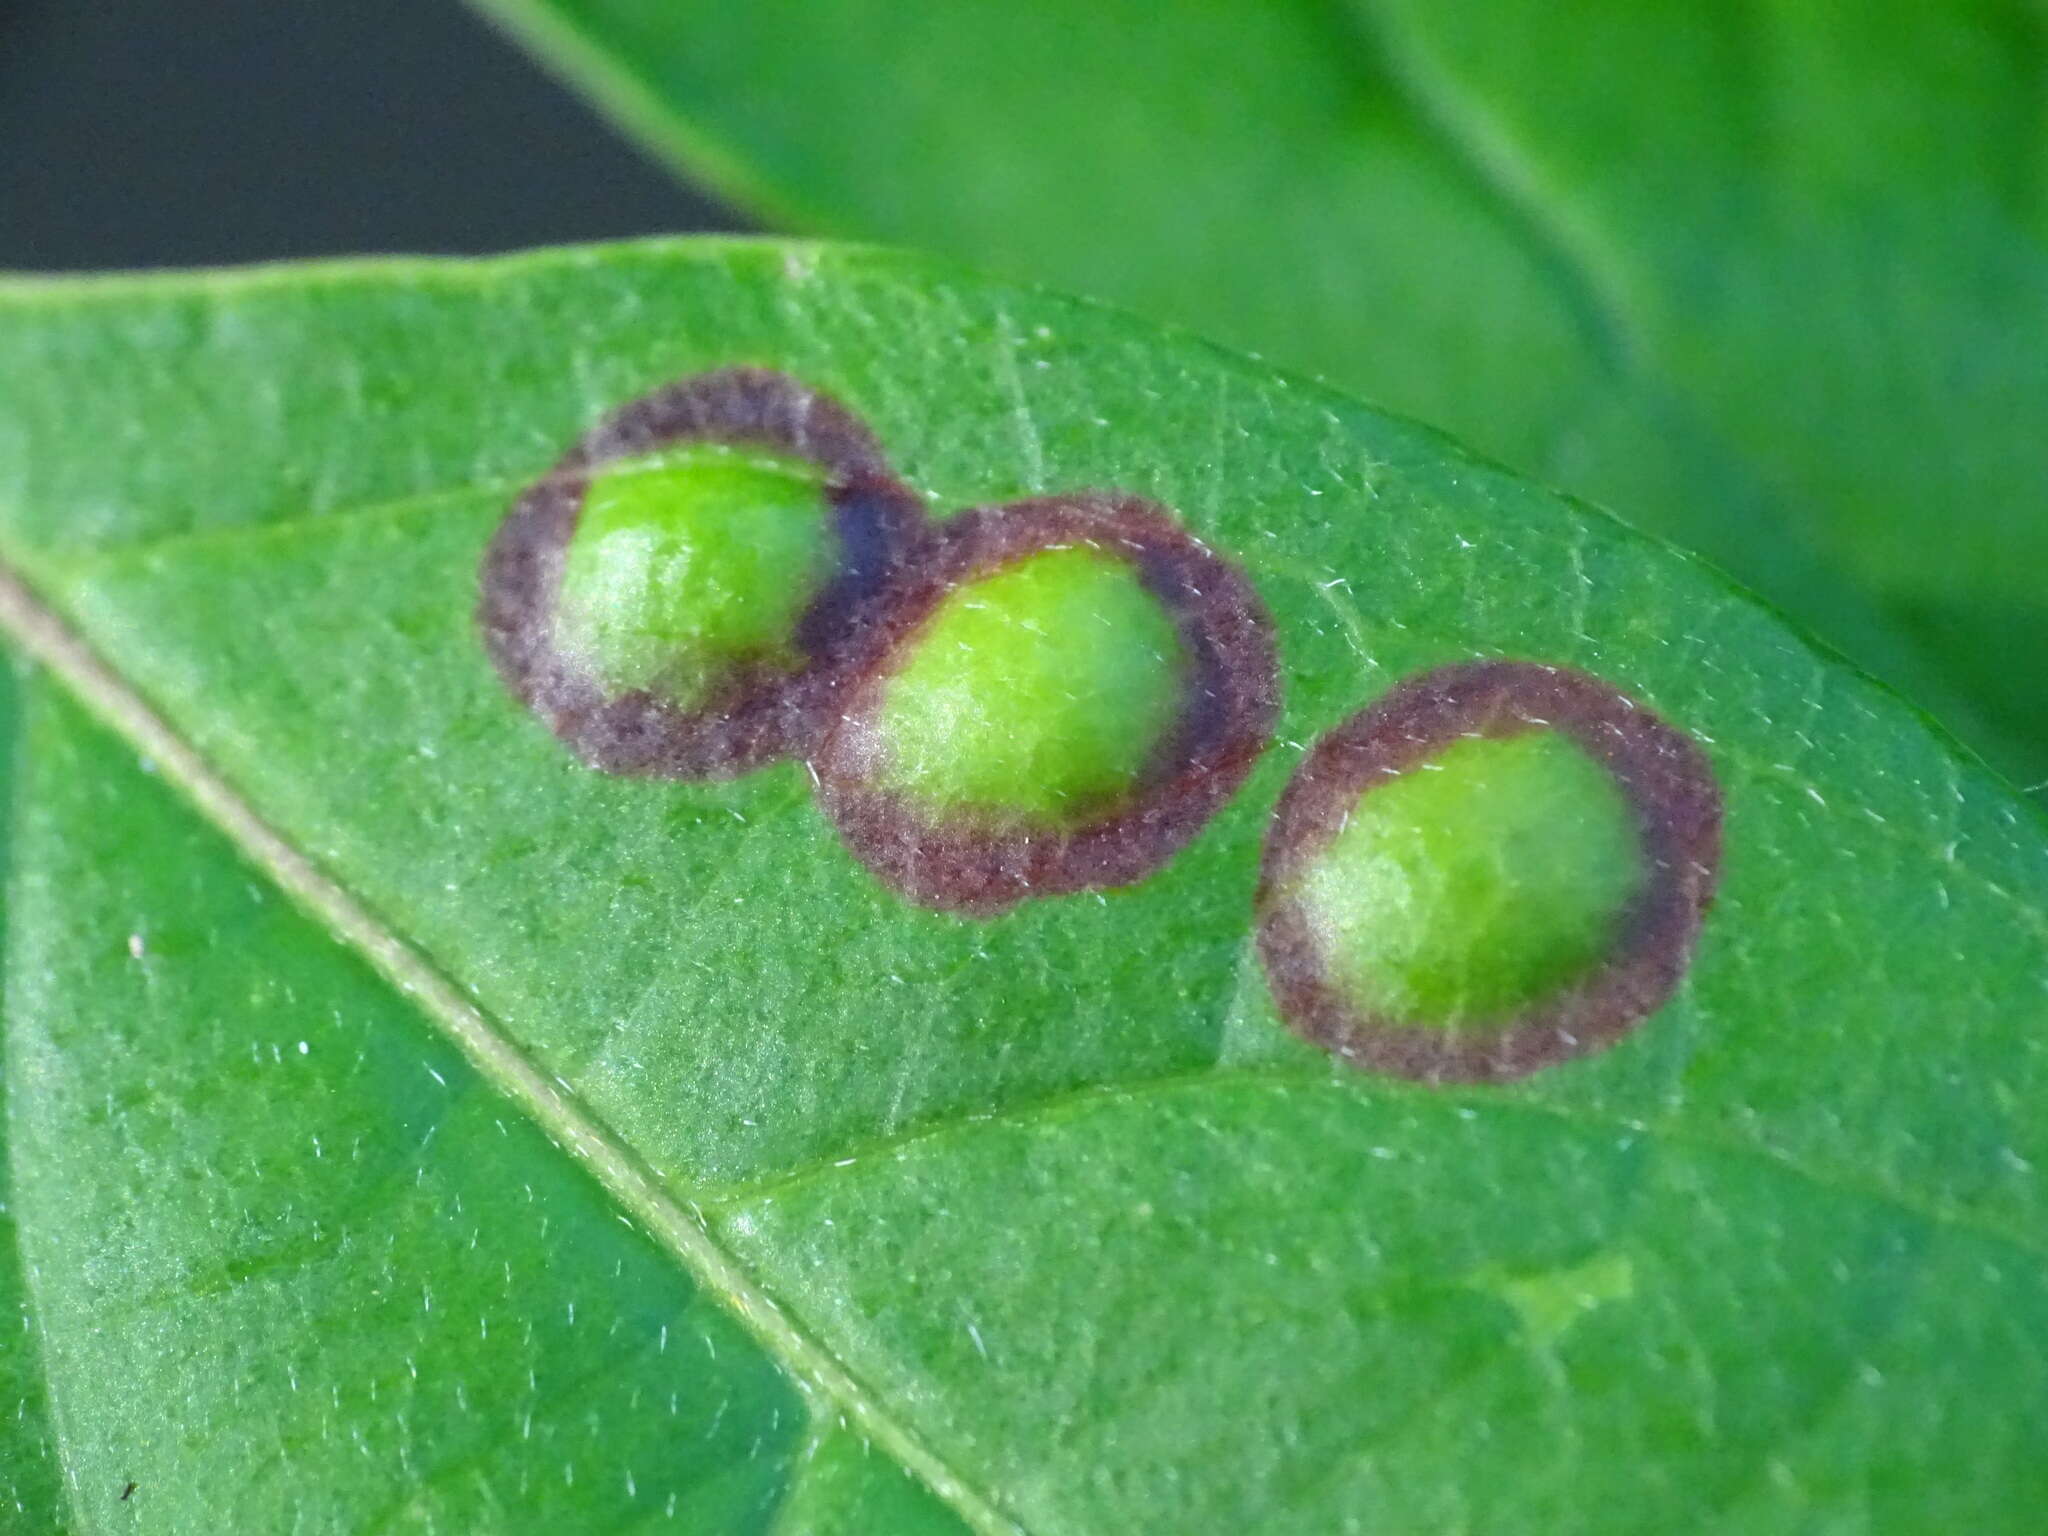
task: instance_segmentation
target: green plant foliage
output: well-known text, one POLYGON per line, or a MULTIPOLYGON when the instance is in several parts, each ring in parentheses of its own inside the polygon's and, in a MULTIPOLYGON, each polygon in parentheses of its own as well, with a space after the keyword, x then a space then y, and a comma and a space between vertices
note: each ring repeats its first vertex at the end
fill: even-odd
POLYGON ((1706 554, 1929 705, 2028 785, 2048 777, 2048 668, 2014 662, 2048 653, 2041 442, 2048 439, 2048 150, 2039 104, 2048 20, 2014 0, 1714 6, 1667 0, 1221 0, 1164 11, 1145 0, 779 1, 704 7, 640 0, 482 0, 660 151, 785 228, 902 242, 1129 303, 1338 381, 1706 554))
POLYGON ((0 1464, 27 1517, 77 1532, 466 1531, 1423 1531, 2031 1533, 2048 1490, 2047 1116, 2048 841, 2037 813, 1898 702, 1697 562, 1350 400, 1125 317, 899 256, 788 243, 683 241, 508 259, 0 285, 0 618, 53 672, 31 684, 14 802, 6 982, 7 1131, 23 1328, 0 1341, 0 1464), (933 512, 1106 488, 1156 501, 1249 575, 1274 621, 1285 705, 1271 746, 1239 793, 1165 866, 1130 888, 1029 900, 994 918, 930 910, 895 895, 847 852, 800 761, 715 783, 594 773, 500 685, 473 623, 478 560, 513 499, 609 410, 677 378, 738 364, 781 370, 856 412, 933 512), (1405 678, 1484 655, 1552 662, 1599 678, 1699 744, 1726 800, 1721 887, 1680 990, 1615 1046, 1499 1086, 1431 1086, 1348 1067, 1287 1029, 1260 973, 1252 904, 1274 803, 1311 744, 1405 678))
POLYGON ((402 997, 300 915, 116 743, 41 688, 24 733, 32 765, 20 790, 7 1012, 15 1206, 78 1531, 104 1530, 118 1513, 161 1531, 617 1529, 674 1507, 685 1529, 759 1530, 799 1471, 810 1412, 788 1380, 647 1236, 619 1223, 603 1192, 473 1072, 402 997))

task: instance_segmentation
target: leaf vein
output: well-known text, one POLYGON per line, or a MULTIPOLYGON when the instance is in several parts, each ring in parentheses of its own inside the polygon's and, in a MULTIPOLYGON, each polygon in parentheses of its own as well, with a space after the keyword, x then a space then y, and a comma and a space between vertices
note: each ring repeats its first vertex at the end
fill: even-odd
MULTIPOLYGON (((1829 1194, 1887 1206, 1938 1229, 1951 1229, 1996 1242, 2037 1261, 2048 1260, 2048 1241, 1949 1201, 1920 1196, 1882 1183, 1854 1179, 1837 1170, 1812 1166, 1764 1143, 1692 1128, 1601 1113, 1580 1106, 1440 1088, 1408 1094, 1389 1088, 1381 1093, 1379 1106, 1423 1107, 1543 1116, 1581 1130, 1643 1138, 1658 1146, 1716 1153, 1768 1165, 1829 1194)), ((988 1112, 923 1126, 862 1145, 725 1193, 705 1209, 722 1214, 816 1183, 845 1176, 845 1169, 876 1158, 900 1156, 914 1146, 969 1135, 991 1128, 1025 1126, 1095 1109, 1218 1087, 1321 1088, 1353 1086, 1344 1080, 1291 1067, 1203 1067, 1131 1083, 1087 1086, 1003 1111, 988 1112)))
POLYGON ((428 956, 388 927, 370 909, 261 818, 225 779, 11 570, 0 566, 0 624, 108 725, 146 754, 237 847, 337 939, 357 951, 466 1055, 475 1068, 586 1168, 628 1215, 647 1229, 784 1367, 819 1394, 837 1401, 866 1435, 897 1459, 982 1536, 1014 1536, 1021 1528, 918 1438, 818 1340, 809 1335, 713 1236, 696 1207, 676 1199, 598 1117, 528 1059, 428 956))

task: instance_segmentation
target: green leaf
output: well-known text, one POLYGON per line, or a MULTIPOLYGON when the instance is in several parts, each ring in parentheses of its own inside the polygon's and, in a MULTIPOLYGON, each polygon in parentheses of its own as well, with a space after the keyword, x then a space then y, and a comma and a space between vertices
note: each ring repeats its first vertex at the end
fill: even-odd
MULTIPOLYGON (((0 1114, 0 1317, 6 1317, 7 1345, 0 1349, 0 1414, 5 1414, 4 1457, 0 1457, 0 1510, 29 1521, 56 1509, 61 1499, 59 1469, 50 1432, 49 1407, 34 1336, 35 1325, 17 1255, 16 1211, 13 1195, 13 1158, 7 1154, 9 1131, 5 1116, 0 1114)), ((18 701, 12 668, 0 668, 0 767, 0 789, 10 807, 14 803, 18 701)), ((0 820, 0 857, 12 862, 12 816, 0 820)))
MULTIPOLYGON (((458 263, 0 285, 0 619, 55 677, 33 683, 14 821, 6 1019, 12 1200, 31 1328, 0 1351, 25 1405, 2 1429, 17 1500, 50 1497, 38 1422, 48 1422, 77 1530, 667 1530, 731 1531, 1282 1530, 2030 1532, 2048 1489, 2048 1117, 2048 838, 2036 813, 1886 691, 1828 657, 1703 565, 1342 397, 1113 313, 884 254, 793 244, 687 241, 458 263), (857 414, 945 532, 959 508, 1088 489, 1150 499, 1247 576, 1271 619, 1283 700, 1271 746, 1185 848, 1128 888, 1024 900, 989 918, 909 902, 863 868, 796 762, 710 783, 589 770, 501 686, 472 620, 479 560, 514 500, 616 408, 678 379, 739 364, 780 370, 857 414), (1626 696, 1676 772, 1709 772, 1722 813, 1718 896, 1674 994, 1610 1045, 1497 1084, 1437 1085, 1347 1065, 1286 1026, 1262 972, 1254 898, 1273 810, 1312 746, 1364 708, 1414 707, 1419 677, 1479 657, 1552 664, 1626 696), (127 741, 86 725, 59 683, 127 741)), ((1540 839, 1497 871, 1461 865, 1456 903, 1576 867, 1540 839)), ((1455 844, 1456 797, 1434 792, 1422 848, 1455 844)), ((1608 805, 1574 768, 1545 803, 1608 805)), ((1520 754, 1489 754, 1476 783, 1518 785, 1520 754)))
POLYGON ((18 801, 8 1045, 16 1213, 77 1531, 102 1530, 119 1514, 153 1530, 616 1529, 672 1506, 704 1530, 760 1530, 799 1468, 809 1414, 803 1399, 722 1310, 421 1020, 406 1000, 286 904, 119 745, 39 687, 27 732, 31 763, 18 801))
POLYGON ((2048 411, 2048 146, 2040 108, 2048 29, 2038 9, 2004 0, 1703 7, 1670 0, 1224 0, 1163 14, 1141 0, 927 6, 895 0, 793 0, 688 8, 647 0, 482 0, 659 151, 785 228, 896 241, 1124 302, 1334 379, 1704 553, 1930 706, 2026 785, 2048 778, 2048 669, 2014 662, 2048 652, 2048 520, 2039 515, 2048 411))

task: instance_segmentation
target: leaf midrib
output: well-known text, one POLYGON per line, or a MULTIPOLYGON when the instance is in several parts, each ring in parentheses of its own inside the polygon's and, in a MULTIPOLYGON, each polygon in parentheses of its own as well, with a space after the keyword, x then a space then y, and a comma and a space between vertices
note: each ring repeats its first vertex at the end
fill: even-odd
MULTIPOLYGON (((91 710, 159 765, 238 848, 342 942, 356 949, 461 1049, 478 1070, 587 1167, 623 1211, 652 1235, 795 1376, 837 1404, 863 1431, 979 1533, 1016 1533, 1021 1528, 889 1412, 829 1349, 803 1329, 708 1229, 701 1212, 726 1210, 879 1153, 995 1123, 1026 1123, 1094 1099, 1112 1100, 1255 1078, 1304 1086, 1321 1080, 1311 1073, 1209 1067, 1145 1082, 1091 1087, 990 1115, 926 1126, 838 1151, 836 1155, 739 1188, 696 1191, 704 1200, 678 1199, 561 1080, 545 1074, 422 952, 261 818, 230 782, 5 563, 0 561, 0 627, 50 668, 91 710)), ((1834 1194, 1885 1205, 1930 1224, 1996 1241, 2036 1262, 2048 1257, 2048 1247, 1982 1214, 1814 1167, 1760 1143, 1534 1102, 1487 1099, 1488 1109, 1509 1107, 1562 1121, 1756 1160, 1834 1194)), ((383 500, 270 522, 187 529, 42 556, 42 574, 79 577, 183 547, 270 542, 332 521, 412 514, 514 485, 490 480, 441 486, 383 500)), ((1949 854, 1943 865, 2038 929, 2048 922, 1989 875, 1949 854)), ((1794 769, 1721 744, 1716 750, 1743 762, 1748 770, 1817 793, 1794 769)), ((1358 617, 1307 572, 1255 561, 1270 579, 1305 582, 1343 617, 1358 617)), ((1879 818, 1886 839, 1930 859, 1942 855, 1879 818)), ((49 1392, 50 1427, 64 1461, 70 1460, 55 1389, 49 1392)), ((62 1478, 77 1521, 75 1490, 62 1478)))
MULTIPOLYGON (((8 567, 0 563, 0 625, 114 730, 150 756, 236 846, 340 941, 355 949, 461 1049, 477 1070, 584 1164, 623 1211, 644 1228, 791 1373, 838 1404, 862 1431, 983 1536, 1021 1529, 890 1413, 836 1356, 801 1327, 710 1232, 693 1205, 687 1210, 565 1085, 541 1072, 443 972, 259 816, 224 777, 8 567)), ((1957 1207, 1926 1202, 1881 1185, 1861 1185, 1758 1144, 1586 1112, 1582 1107, 1489 1098, 1487 1106, 1538 1114, 1569 1124, 1636 1134, 1666 1145, 1693 1146, 1760 1161, 1833 1194, 1884 1204, 1930 1224, 1992 1239, 2035 1261, 2048 1257, 2048 1248, 2003 1225, 1957 1207)), ((950 1122, 881 1139, 717 1198, 721 1209, 819 1177, 844 1163, 996 1123, 1026 1123, 1098 1101, 1116 1102, 1231 1082, 1265 1081, 1307 1087, 1327 1079, 1301 1071, 1208 1068, 1139 1083, 1088 1088, 969 1122, 950 1122)), ((55 1390, 48 1397, 51 1430, 66 1468, 72 1458, 55 1390)), ((75 1528, 85 1531, 71 1478, 60 1473, 75 1528)), ((1993 882, 1971 871, 1987 890, 2010 896, 1993 882)))
MULTIPOLYGON (((354 950, 461 1050, 476 1070, 591 1173, 629 1220, 648 1233, 794 1377, 835 1404, 879 1447, 919 1479, 980 1536, 1018 1536, 1021 1528, 890 1412, 823 1344, 809 1334, 712 1234, 686 1199, 679 1200, 564 1084, 537 1068, 433 962, 260 817, 227 780, 8 566, 0 563, 0 630, 62 682, 88 709, 155 764, 229 840, 334 938, 354 950)), ((52 1433, 65 1445, 55 1391, 51 1392, 52 1433)))
MULTIPOLYGON (((391 498, 256 523, 193 528, 98 544, 49 558, 50 567, 78 580, 170 553, 209 548, 232 549, 304 537, 308 530, 343 523, 416 516, 487 495, 507 497, 531 479, 510 477, 451 483, 391 498)), ((1753 1156, 1796 1174, 1820 1188, 1879 1201, 1937 1223, 1971 1229, 2013 1244, 2035 1258, 2048 1257, 2048 1250, 1964 1211, 1883 1186, 1858 1184, 1835 1171, 1809 1167, 1764 1144, 1582 1114, 1585 1123, 1753 1156)), ((1071 1099, 1122 1090, 1091 1087, 971 1121, 925 1126, 838 1150, 809 1164, 746 1184, 703 1191, 706 1205, 728 1208, 766 1191, 799 1181, 810 1172, 844 1165, 844 1160, 988 1120, 1012 1120, 1055 1111, 1071 1099)), ((1889 818, 1865 811, 1885 841, 1915 857, 1940 863, 1946 873, 1988 897, 2028 930, 2048 938, 2048 917, 1985 871, 1957 857, 1953 846, 1942 848, 1900 830, 1889 818)), ((1261 552, 1245 558, 1248 567, 1272 580, 1304 584, 1326 603, 1354 636, 1365 624, 1353 605, 1312 574, 1261 552)), ((1714 751, 1759 778, 1777 781, 1828 806, 1818 787, 1793 766, 1721 740, 1714 751)), ((1144 1091, 1160 1085, 1218 1075, 1211 1067, 1128 1087, 1144 1091)))

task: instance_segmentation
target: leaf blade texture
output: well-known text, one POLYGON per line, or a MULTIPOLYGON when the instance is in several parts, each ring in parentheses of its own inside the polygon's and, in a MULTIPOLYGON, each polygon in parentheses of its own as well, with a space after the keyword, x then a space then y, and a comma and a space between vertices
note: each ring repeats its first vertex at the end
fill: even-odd
POLYGON ((782 243, 677 242, 459 263, 8 286, 0 294, 0 373, 38 383, 0 417, 0 551, 20 576, 10 627, 129 742, 128 750, 35 683, 8 941, 10 1156, 30 1294, 52 1398, 81 1528, 126 1501, 147 1530, 207 1529, 195 1498, 338 1530, 363 1517, 352 1428, 419 1447, 390 1519, 522 1527, 519 1348, 598 1370, 591 1407, 541 1395, 534 1429, 583 1445, 556 1529, 661 1528, 664 1488, 688 1528, 1243 1529, 1643 1530, 1684 1507, 1708 1530, 2025 1530, 2039 1499, 2043 1325, 2043 838, 2038 815, 1916 715, 1700 564, 1469 456, 1435 434, 1128 317, 883 253, 782 243), (597 417, 674 377, 739 364, 785 370, 858 411, 933 512, 1103 485, 1156 500, 1248 572, 1273 616, 1285 676, 1275 742, 1238 796, 1163 870, 1129 889, 1034 901, 991 921, 913 907, 870 878, 837 841, 793 762, 725 783, 655 782, 592 774, 503 692, 471 627, 477 557, 515 495, 597 417), (1282 1027, 1257 966, 1250 904, 1271 807, 1311 742, 1406 676, 1487 654, 1576 666, 1635 696, 1702 744, 1726 797, 1725 881, 1682 989, 1615 1048, 1502 1087, 1436 1088, 1341 1067, 1282 1027), (119 1470, 144 1415, 197 1424, 204 1409, 236 1435, 152 1442, 150 1476, 119 1470), (645 1470, 686 1383, 693 1450, 645 1470), (249 871, 170 794, 181 786, 260 868, 249 871), (718 1344, 675 1381, 682 1318, 718 1344), (395 1338, 444 1363, 414 1384, 395 1338), (521 1184, 563 1213, 543 1240, 521 1184))

